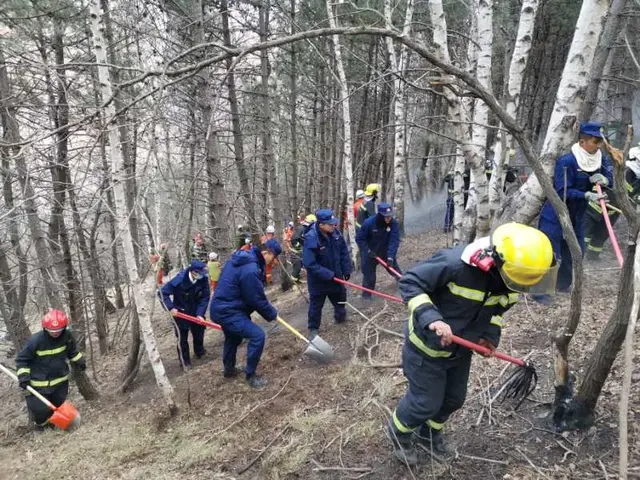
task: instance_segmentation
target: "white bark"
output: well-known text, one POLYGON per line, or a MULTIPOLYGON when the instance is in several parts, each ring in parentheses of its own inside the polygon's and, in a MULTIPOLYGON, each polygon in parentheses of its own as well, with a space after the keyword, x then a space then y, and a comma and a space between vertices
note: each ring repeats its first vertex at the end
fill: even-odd
MULTIPOLYGON (((352 260, 357 266, 357 246, 355 242, 355 221, 353 209, 354 197, 354 191, 353 170, 351 150, 351 124, 349 98, 349 90, 341 52, 340 37, 333 34, 332 39, 334 47, 334 52, 338 74, 340 97, 340 101, 342 105, 343 120, 342 124, 344 172, 347 196, 347 211, 349 239, 351 248, 352 260)), ((326 3, 330 28, 336 28, 337 24, 332 5, 331 0, 327 0, 326 3)), ((336 212, 336 216, 340 216, 343 212, 336 212)))
MULTIPOLYGON (((463 173, 465 169, 465 160, 470 154, 468 123, 469 119, 469 110, 462 105, 459 97, 448 88, 443 89, 448 105, 448 117, 454 126, 456 136, 462 143, 456 147, 456 164, 454 182, 454 207, 453 240, 456 245, 463 240, 462 235, 464 207, 464 196, 463 173)), ((450 63, 450 56, 448 48, 446 16, 443 9, 442 0, 429 0, 429 7, 431 22, 434 26, 433 33, 433 44, 436 55, 445 62, 450 63)), ((453 81, 451 78, 443 81, 453 81)))
MULTIPOLYGON (((507 95, 505 109, 511 117, 516 118, 516 114, 519 104, 522 85, 532 43, 532 39, 539 2, 535 0, 523 0, 516 39, 510 65, 506 87, 507 95)), ((515 146, 512 137, 504 132, 499 132, 494 147, 494 157, 493 174, 490 180, 489 189, 489 197, 490 213, 493 215, 500 205, 502 200, 506 169, 510 161, 510 156, 507 152, 515 146), (502 146, 506 145, 507 153, 502 146)))
POLYGON ((100 84, 102 101, 109 104, 104 108, 110 148, 109 152, 111 163, 113 179, 112 183, 116 202, 115 211, 123 238, 124 256, 136 307, 140 322, 140 326, 150 362, 158 385, 170 410, 175 412, 174 390, 168 378, 157 347, 150 316, 150 308, 156 299, 153 280, 145 284, 141 281, 135 259, 134 243, 130 228, 126 203, 126 194, 125 190, 126 174, 123 163, 122 150, 118 127, 114 122, 115 118, 115 106, 111 100, 113 94, 106 52, 106 47, 103 35, 104 25, 99 0, 91 0, 89 7, 94 50, 100 84))
MULTIPOLYGON (((394 85, 393 102, 394 133, 393 138, 394 164, 394 212, 403 230, 404 226, 404 190, 406 179, 405 171, 406 153, 405 118, 404 88, 401 79, 408 64, 408 49, 405 44, 401 45, 399 58, 397 58, 393 39, 386 37, 386 43, 392 69, 395 69, 393 84, 394 85)), ((402 34, 409 35, 411 29, 411 25, 414 8, 413 0, 408 0, 402 34)), ((387 28, 393 28, 392 17, 392 0, 385 0, 384 11, 387 28)))
MULTIPOLYGON (((490 228, 488 187, 485 172, 485 166, 487 135, 487 129, 489 114, 489 108, 482 100, 476 100, 474 109, 471 139, 471 159, 470 166, 472 173, 473 187, 475 191, 476 225, 475 231, 477 237, 488 236, 490 228)), ((476 52, 477 50, 476 76, 480 84, 490 91, 491 87, 491 71, 493 32, 492 23, 492 0, 475 0, 475 6, 477 22, 476 52)))
MULTIPOLYGON (((634 298, 629 321, 626 332, 624 348, 624 369, 622 387, 620 398, 619 407, 619 479, 626 480, 628 472, 628 407, 632 377, 634 356, 633 339, 639 312, 640 302, 640 250, 636 249, 634 264, 634 298)), ((635 242, 640 242, 640 234, 635 242)))
MULTIPOLYGON (((584 0, 579 14, 573 39, 561 79, 541 153, 541 159, 545 172, 551 176, 557 156, 572 143, 575 137, 575 125, 582 106, 589 79, 590 70, 609 4, 607 0, 584 0)), ((540 183, 535 175, 531 175, 502 215, 502 220, 511 220, 527 224, 538 214, 545 198, 540 183)))

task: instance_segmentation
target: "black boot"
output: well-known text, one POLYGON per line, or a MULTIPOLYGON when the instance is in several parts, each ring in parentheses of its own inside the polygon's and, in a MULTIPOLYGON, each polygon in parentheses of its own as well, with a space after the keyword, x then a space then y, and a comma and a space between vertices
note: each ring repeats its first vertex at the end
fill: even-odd
POLYGON ((223 373, 223 377, 226 378, 232 378, 237 376, 242 373, 244 373, 244 369, 241 367, 236 367, 232 370, 224 370, 223 373))
POLYGON ((427 426, 423 426, 415 436, 418 443, 422 448, 436 457, 444 460, 448 460, 456 457, 458 452, 451 446, 441 431, 433 429, 427 426))
POLYGON ((389 422, 385 428, 385 434, 392 444, 394 456, 401 462, 410 466, 416 465, 418 462, 418 456, 410 435, 402 434, 396 432, 392 425, 389 422))
POLYGON ((318 337, 318 329, 309 329, 309 340, 313 340, 317 335, 318 337))
POLYGON ((248 385, 252 388, 256 389, 260 389, 264 388, 267 384, 268 382, 264 379, 255 375, 246 378, 246 381, 248 385))

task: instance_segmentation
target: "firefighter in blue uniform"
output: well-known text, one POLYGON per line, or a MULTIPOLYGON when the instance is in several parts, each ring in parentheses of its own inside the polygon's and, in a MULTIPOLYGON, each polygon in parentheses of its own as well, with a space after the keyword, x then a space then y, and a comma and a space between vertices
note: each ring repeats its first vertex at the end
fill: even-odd
POLYGON ((502 315, 518 301, 518 292, 528 291, 536 287, 543 291, 553 291, 557 270, 550 241, 542 232, 526 225, 511 223, 498 227, 491 237, 484 237, 468 245, 439 251, 430 259, 407 271, 399 282, 400 293, 408 306, 409 314, 402 353, 403 371, 408 380, 408 389, 396 408, 387 426, 387 433, 392 442, 395 456, 402 461, 414 464, 419 461, 413 441, 421 443, 439 457, 449 458, 455 451, 446 441, 442 429, 449 416, 464 405, 471 360, 471 350, 451 344, 452 333, 493 350, 499 345, 503 320, 502 315))
POLYGON ((344 303, 347 297, 345 287, 332 279, 336 278, 348 280, 351 274, 351 264, 345 240, 337 229, 338 220, 330 209, 323 209, 315 211, 317 220, 310 228, 306 234, 303 249, 303 264, 307 272, 307 278, 310 301, 308 315, 309 336, 313 338, 317 335, 321 323, 322 311, 327 296, 334 307, 334 318, 337 323, 343 323, 346 319, 346 309, 344 303))
MULTIPOLYGON (((608 157, 602 154, 600 148, 603 141, 600 124, 591 122, 580 124, 579 139, 571 148, 571 152, 560 157, 556 162, 554 177, 554 187, 559 196, 565 200, 576 236, 583 253, 585 249, 584 234, 584 219, 588 202, 598 202, 601 197, 594 191, 596 183, 605 188, 613 183, 612 165, 608 157)), ((560 222, 551 204, 548 200, 543 207, 540 217, 538 228, 549 237, 556 257, 560 262, 557 287, 559 291, 569 292, 572 282, 572 260, 568 245, 564 239, 560 222)), ((533 299, 544 304, 548 304, 552 301, 550 295, 534 295, 533 299)))
MULTIPOLYGON (((589 260, 599 260, 604 244, 609 236, 603 216, 602 210, 599 202, 590 201, 587 208, 585 218, 585 230, 586 258, 589 260)), ((640 145, 629 149, 629 156, 625 173, 625 190, 633 205, 640 205, 640 145)), ((609 207, 607 210, 612 227, 614 226, 620 216, 619 212, 609 207)), ((613 190, 609 189, 607 192, 607 204, 619 208, 613 190)))
MULTIPOLYGON (((82 370, 86 370, 86 363, 82 353, 78 349, 75 341, 68 327, 68 318, 63 312, 56 310, 50 310, 42 319, 42 331, 32 335, 16 358, 17 375, 20 387, 24 389, 30 386, 36 390, 57 407, 63 404, 68 395, 70 370, 67 361, 71 362, 82 370)), ((30 393, 26 394, 26 403, 30 416, 38 429, 44 428, 52 414, 51 409, 30 393)))
MULTIPOLYGON (((174 315, 179 312, 205 320, 206 312, 210 297, 210 284, 207 276, 208 272, 207 265, 198 259, 192 259, 190 266, 180 272, 160 289, 161 299, 164 307, 174 315)), ((192 335, 194 352, 197 358, 202 358, 206 353, 204 346, 205 327, 187 320, 179 318, 174 318, 174 331, 179 340, 178 352, 184 369, 192 368, 188 339, 189 330, 192 335)))
MULTIPOLYGON (((363 278, 362 286, 371 289, 375 289, 376 283, 376 270, 378 263, 376 257, 382 258, 389 265, 399 271, 396 257, 400 242, 400 230, 398 221, 393 218, 393 210, 390 204, 383 202, 378 205, 378 214, 366 220, 356 235, 356 241, 360 250, 363 278)), ((371 293, 363 292, 362 297, 367 300, 371 300, 371 293)))
POLYGON ((265 293, 265 266, 272 263, 283 250, 276 239, 269 239, 262 246, 262 251, 257 247, 248 245, 234 252, 222 271, 210 308, 210 318, 222 326, 225 337, 223 353, 224 378, 235 377, 241 370, 236 368, 237 350, 243 339, 248 339, 246 366, 244 370, 246 381, 253 388, 263 388, 268 382, 255 373, 265 345, 265 334, 263 329, 251 321, 251 315, 255 310, 266 320, 270 322, 277 318, 277 311, 268 300, 265 293))

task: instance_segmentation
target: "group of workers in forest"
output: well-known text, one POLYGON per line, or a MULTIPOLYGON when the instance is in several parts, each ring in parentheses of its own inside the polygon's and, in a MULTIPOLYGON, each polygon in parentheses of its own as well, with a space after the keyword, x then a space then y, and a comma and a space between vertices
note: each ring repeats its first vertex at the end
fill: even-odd
MULTIPOLYGON (((412 465, 419 462, 417 443, 437 457, 448 458, 456 452, 443 434, 444 425, 452 413, 461 408, 465 400, 472 354, 470 350, 453 343, 453 334, 495 351, 499 344, 505 313, 519 301, 519 294, 548 295, 565 286, 558 278, 558 272, 567 256, 557 219, 546 203, 537 228, 515 223, 501 225, 488 237, 478 238, 470 244, 441 250, 429 259, 407 270, 399 279, 398 288, 408 310, 401 365, 408 382, 406 393, 395 408, 385 430, 398 460, 412 465)), ((266 266, 272 264, 283 251, 276 238, 268 238, 260 245, 254 245, 246 235, 239 235, 237 248, 223 267, 211 301, 206 264, 198 258, 160 289, 161 303, 173 314, 180 312, 204 319, 208 307, 211 320, 221 325, 224 335, 223 374, 226 379, 243 373, 250 387, 263 388, 267 382, 255 373, 265 344, 265 332, 250 319, 254 311, 271 323, 279 314, 265 294, 266 266), (244 369, 238 368, 236 361, 237 350, 243 339, 247 340, 247 360, 244 369)), ((342 323, 347 319, 345 307, 347 295, 344 285, 334 280, 349 280, 353 269, 345 240, 337 228, 338 220, 331 209, 321 209, 305 217, 285 241, 298 254, 306 271, 310 301, 308 315, 309 337, 314 338, 320 328, 322 307, 327 297, 333 305, 335 322, 342 323)), ((84 361, 66 327, 68 322, 62 313, 49 312, 43 320, 43 331, 33 336, 16 360, 21 386, 32 385, 48 395, 56 405, 66 398, 68 369, 66 358, 84 368, 84 361)), ((599 125, 587 122, 581 126, 579 139, 568 154, 558 159, 554 181, 558 193, 565 196, 576 232, 583 245, 582 227, 588 204, 601 198, 591 190, 595 184, 611 186, 611 162, 597 150, 602 141, 599 125)), ((357 207, 357 241, 362 262, 363 286, 375 288, 375 268, 380 259, 396 267, 400 230, 389 203, 376 203, 379 187, 369 185, 357 207)), ((182 363, 190 366, 187 331, 193 332, 195 356, 205 355, 201 326, 175 319, 182 363)), ((638 201, 638 156, 629 161, 628 191, 634 201, 638 201)), ((28 397, 27 404, 37 422, 41 423, 48 413, 28 397)))

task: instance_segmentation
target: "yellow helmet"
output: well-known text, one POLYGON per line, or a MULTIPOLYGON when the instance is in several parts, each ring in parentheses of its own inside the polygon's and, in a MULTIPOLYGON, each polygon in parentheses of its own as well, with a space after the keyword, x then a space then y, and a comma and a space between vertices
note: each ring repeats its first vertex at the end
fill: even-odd
POLYGON ((537 229, 526 225, 515 223, 508 223, 499 227, 492 233, 491 240, 494 252, 500 257, 500 274, 507 287, 511 290, 519 292, 528 292, 534 290, 541 293, 554 292, 558 266, 554 260, 554 255, 550 240, 544 233, 537 229))
POLYGON ((308 222, 309 224, 313 223, 317 221, 317 218, 315 214, 308 214, 305 218, 305 222, 308 222))
POLYGON ((365 192, 364 192, 366 196, 372 196, 377 193, 381 190, 381 185, 379 184, 373 183, 366 186, 365 192))

